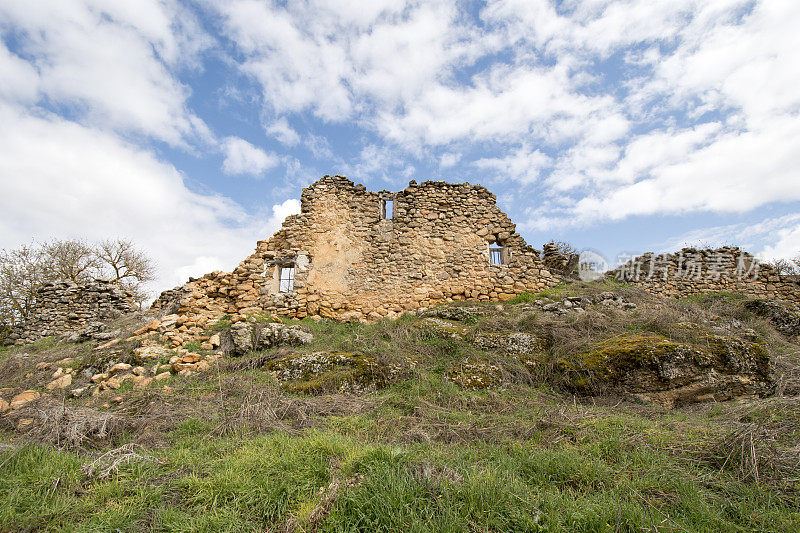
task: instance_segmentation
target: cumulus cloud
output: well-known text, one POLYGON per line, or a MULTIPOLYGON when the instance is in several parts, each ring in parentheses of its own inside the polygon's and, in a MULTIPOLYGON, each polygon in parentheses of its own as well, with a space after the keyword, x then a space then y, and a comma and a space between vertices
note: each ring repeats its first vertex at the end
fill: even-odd
POLYGON ((159 280, 153 287, 160 289, 185 281, 186 274, 201 275, 210 267, 229 269, 252 251, 255 241, 271 234, 279 225, 279 218, 298 207, 294 201, 278 206, 267 223, 245 212, 238 204, 220 195, 194 193, 186 187, 183 176, 173 166, 158 159, 148 152, 106 133, 53 116, 35 117, 3 104, 0 108, 0 120, 6 127, 0 129, 0 178, 4 185, 4 193, 0 198, 0 210, 3 222, 0 226, 0 242, 9 248, 36 239, 80 237, 95 240, 116 236, 131 238, 156 260, 159 270, 159 280))
MULTIPOLYGON (((170 67, 189 65, 211 41, 188 10, 173 1, 142 0, 132 4, 99 0, 65 0, 54 3, 43 0, 32 0, 24 2, 5 1, 0 4, 0 28, 13 28, 20 48, 28 56, 37 72, 38 94, 57 104, 67 106, 87 124, 102 128, 146 135, 178 146, 190 140, 208 141, 211 135, 204 121, 187 109, 186 101, 190 91, 172 75, 170 67)), ((31 72, 21 72, 17 61, 14 72, 3 74, 28 87, 28 99, 33 98, 31 72)), ((8 62, 8 56, 0 57, 0 61, 8 62)))
POLYGON ((769 218, 754 224, 739 223, 735 224, 696 229, 671 239, 661 247, 660 252, 666 252, 673 251, 685 246, 718 247, 728 245, 736 245, 754 253, 763 260, 784 259, 791 259, 800 256, 800 213, 792 213, 782 216, 769 218))
POLYGON ((526 145, 523 146, 503 157, 489 158, 481 158, 474 162, 474 165, 480 168, 489 169, 495 172, 499 177, 514 180, 524 184, 535 182, 540 176, 541 170, 551 164, 552 160, 550 157, 538 150, 532 149, 526 145))
POLYGON ((296 146, 300 141, 300 136, 289 124, 286 117, 281 117, 274 121, 265 128, 267 133, 277 139, 281 143, 287 146, 296 146))
POLYGON ((225 156, 222 167, 224 173, 230 175, 249 175, 255 177, 261 176, 265 171, 278 165, 279 163, 279 158, 273 154, 268 153, 263 150, 240 138, 234 137, 228 137, 222 143, 222 148, 225 156))

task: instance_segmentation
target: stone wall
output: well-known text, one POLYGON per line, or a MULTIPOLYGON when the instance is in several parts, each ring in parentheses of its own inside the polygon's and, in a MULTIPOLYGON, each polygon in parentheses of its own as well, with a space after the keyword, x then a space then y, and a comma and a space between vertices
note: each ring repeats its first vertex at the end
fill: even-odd
POLYGON ((669 297, 678 297, 701 293, 724 291, 743 293, 754 297, 781 301, 800 308, 800 279, 796 276, 782 276, 767 264, 760 263, 751 255, 736 247, 725 247, 717 249, 705 249, 685 248, 673 254, 659 254, 648 253, 631 259, 608 274, 619 280, 639 286, 654 294, 669 297))
POLYGON ((84 330, 90 323, 113 319, 137 309, 130 292, 122 289, 119 285, 101 280, 96 280, 80 284, 65 282, 47 283, 37 290, 35 303, 31 312, 25 322, 13 328, 8 340, 16 344, 30 343, 45 337, 84 330))
POLYGON ((496 197, 482 186, 429 181, 418 184, 413 181, 401 192, 373 192, 341 176, 326 176, 302 191, 300 214, 287 217, 280 230, 268 240, 257 242, 256 251, 229 273, 213 272, 161 296, 154 304, 154 308, 178 307, 175 325, 163 333, 175 346, 201 337, 208 328, 222 318, 236 322, 256 313, 293 317, 317 316, 348 320, 372 321, 445 301, 460 300, 503 301, 525 291, 539 291, 559 283, 562 278, 546 269, 539 252, 526 244, 507 215, 496 206, 496 197), (280 292, 281 268, 294 267, 294 285, 292 291, 280 292), (502 264, 491 264, 490 247, 497 248, 502 264), (385 200, 394 202, 391 217, 383 217, 385 200))

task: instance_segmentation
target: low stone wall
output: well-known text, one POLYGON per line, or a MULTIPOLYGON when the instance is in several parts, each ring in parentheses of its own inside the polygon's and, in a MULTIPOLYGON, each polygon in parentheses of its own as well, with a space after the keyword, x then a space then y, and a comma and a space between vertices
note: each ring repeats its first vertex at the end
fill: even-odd
POLYGON ((607 274, 621 281, 639 286, 651 293, 667 297, 679 297, 702 293, 726 291, 743 293, 757 298, 780 300, 800 309, 800 279, 796 276, 781 276, 771 266, 759 262, 750 254, 736 247, 724 247, 716 249, 705 249, 685 248, 673 254, 661 254, 647 253, 631 259, 607 274))
POLYGON ((116 318, 126 313, 136 310, 131 293, 123 289, 116 284, 100 280, 95 280, 90 282, 79 284, 65 282, 47 283, 37 290, 35 306, 26 321, 13 328, 8 340, 15 344, 25 344, 50 336, 79 331, 85 328, 92 322, 104 321, 116 318))

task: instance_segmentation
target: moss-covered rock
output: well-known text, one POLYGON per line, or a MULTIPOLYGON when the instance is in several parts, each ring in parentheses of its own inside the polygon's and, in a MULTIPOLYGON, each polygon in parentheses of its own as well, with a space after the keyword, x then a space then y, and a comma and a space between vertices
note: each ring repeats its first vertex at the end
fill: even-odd
POLYGON ((240 356, 252 351, 267 349, 278 346, 296 346, 309 343, 314 338, 311 334, 305 331, 299 326, 289 326, 278 323, 265 323, 255 320, 246 322, 240 322, 232 325, 230 329, 220 334, 220 350, 227 356, 240 356))
POLYGON ((377 363, 373 357, 348 353, 319 352, 293 354, 269 361, 264 365, 280 383, 283 388, 289 392, 312 394, 319 394, 329 392, 338 392, 361 393, 385 386, 390 376, 390 370, 377 363))
POLYGON ((762 393, 769 382, 769 357, 764 347, 759 344, 734 338, 706 334, 697 344, 677 342, 655 334, 640 334, 619 336, 603 341, 589 350, 559 362, 559 368, 567 376, 570 387, 579 392, 588 393, 605 390, 628 393, 669 406, 682 403, 712 400, 724 400, 743 395, 762 393))
POLYGON ((449 369, 446 375, 446 378, 464 388, 473 390, 490 388, 499 386, 502 382, 501 372, 498 366, 488 361, 465 361, 460 364, 449 369))

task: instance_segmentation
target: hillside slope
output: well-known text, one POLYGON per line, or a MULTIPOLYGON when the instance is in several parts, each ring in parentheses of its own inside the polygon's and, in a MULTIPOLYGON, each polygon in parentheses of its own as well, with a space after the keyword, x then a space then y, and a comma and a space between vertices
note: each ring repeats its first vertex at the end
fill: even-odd
POLYGON ((497 303, 457 302, 369 325, 322 320, 280 321, 266 315, 231 324, 224 318, 208 330, 207 341, 176 350, 158 344, 148 328, 156 311, 129 315, 107 326, 105 332, 44 340, 0 351, 0 530, 355 531, 641 531, 795 531, 800 529, 800 325, 795 310, 728 292, 668 300, 619 284, 575 283, 497 303))

